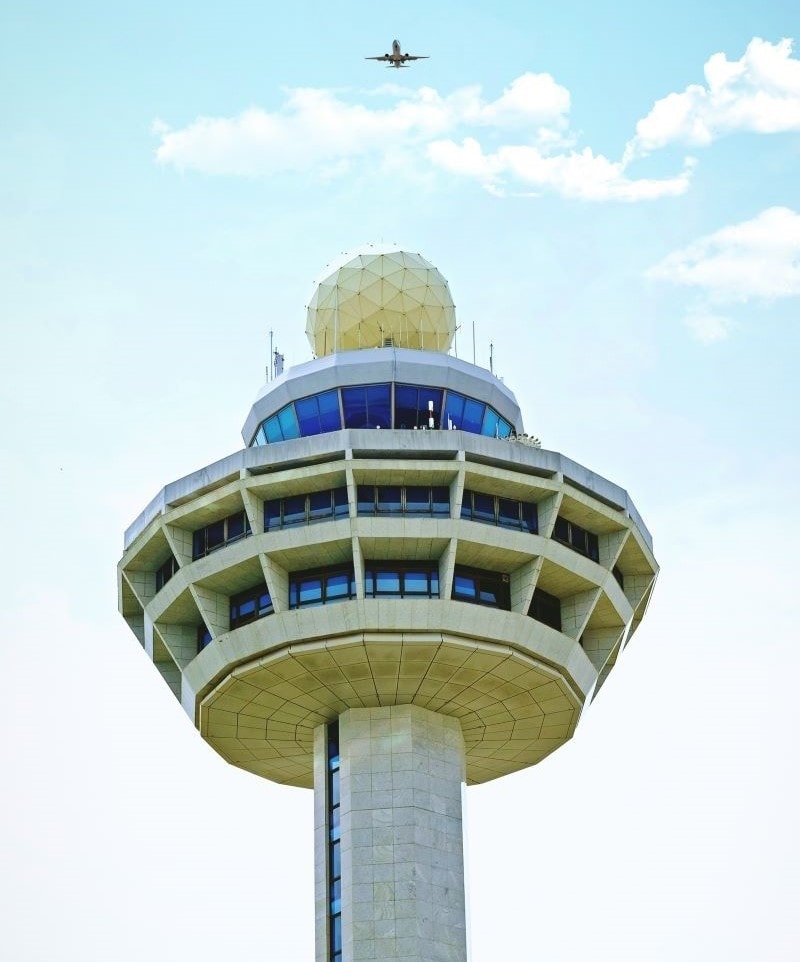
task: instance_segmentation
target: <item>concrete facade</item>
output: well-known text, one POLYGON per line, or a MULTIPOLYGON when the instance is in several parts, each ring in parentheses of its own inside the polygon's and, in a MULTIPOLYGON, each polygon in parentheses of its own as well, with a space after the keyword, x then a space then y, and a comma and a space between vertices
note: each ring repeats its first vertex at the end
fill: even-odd
POLYGON ((408 962, 462 962, 466 953, 460 789, 536 764, 573 736, 582 712, 600 690, 644 616, 658 571, 650 535, 625 489, 523 435, 519 407, 511 391, 490 373, 441 353, 389 347, 329 355, 291 369, 260 392, 242 430, 247 448, 167 485, 127 529, 118 574, 120 613, 203 737, 228 762, 272 781, 315 789, 317 962, 393 959, 408 962), (263 425, 290 413, 296 432, 303 412, 325 391, 336 426, 348 423, 347 398, 365 386, 381 386, 389 429, 308 427, 308 435, 274 442, 263 425), (341 877, 330 875, 332 821, 325 741, 335 727, 338 739, 341 877), (397 428, 398 396, 416 386, 445 400, 422 430, 397 428), (451 392, 487 415, 470 431, 444 422, 451 392), (334 915, 342 944, 334 949, 330 935, 334 915), (499 417, 508 436, 491 435, 499 417))
MULTIPOLYGON (((464 738, 456 718, 408 705, 399 706, 348 710, 338 718, 341 767, 342 911, 344 958, 393 960, 407 962, 466 962, 466 936, 462 815, 462 787, 465 776, 464 738)), ((327 962, 329 951, 327 869, 327 834, 325 731, 322 725, 317 733, 315 759, 315 830, 316 962, 327 962)))

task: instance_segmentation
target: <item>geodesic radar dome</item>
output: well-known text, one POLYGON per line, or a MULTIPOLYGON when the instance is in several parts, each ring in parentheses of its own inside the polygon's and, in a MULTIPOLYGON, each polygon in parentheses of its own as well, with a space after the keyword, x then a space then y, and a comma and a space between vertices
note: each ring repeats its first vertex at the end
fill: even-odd
POLYGON ((319 357, 341 351, 388 346, 446 352, 450 349, 455 332, 455 310, 447 282, 435 267, 418 254, 396 250, 382 253, 370 252, 348 257, 344 263, 317 284, 308 307, 306 332, 313 351, 319 357))

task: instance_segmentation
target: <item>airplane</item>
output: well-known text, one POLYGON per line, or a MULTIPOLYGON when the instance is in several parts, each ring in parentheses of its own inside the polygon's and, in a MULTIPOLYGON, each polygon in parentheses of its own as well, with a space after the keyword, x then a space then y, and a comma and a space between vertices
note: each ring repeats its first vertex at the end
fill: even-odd
POLYGON ((399 68, 408 67, 407 61, 412 61, 420 59, 429 59, 429 56, 417 56, 401 52, 401 46, 399 41, 395 39, 392 44, 392 52, 380 56, 368 57, 364 58, 387 62, 387 67, 399 68))

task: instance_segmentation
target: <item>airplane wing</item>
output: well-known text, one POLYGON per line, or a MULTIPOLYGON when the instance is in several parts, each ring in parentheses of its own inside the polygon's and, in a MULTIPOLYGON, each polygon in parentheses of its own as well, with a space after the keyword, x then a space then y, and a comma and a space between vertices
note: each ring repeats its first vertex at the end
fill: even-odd
POLYGON ((379 56, 368 56, 363 59, 371 59, 379 61, 386 61, 391 59, 390 55, 386 54, 379 56))
POLYGON ((413 60, 426 59, 430 59, 429 55, 410 55, 406 54, 402 56, 404 60, 413 60))

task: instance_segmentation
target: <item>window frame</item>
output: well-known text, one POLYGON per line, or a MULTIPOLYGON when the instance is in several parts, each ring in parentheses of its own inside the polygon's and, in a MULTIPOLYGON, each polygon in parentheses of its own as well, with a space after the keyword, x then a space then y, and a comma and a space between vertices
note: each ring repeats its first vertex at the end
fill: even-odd
POLYGON ((510 596, 510 574, 456 564, 454 567, 451 599, 507 611, 511 611, 510 596), (457 578, 474 581, 474 596, 468 597, 457 593, 457 578), (499 603, 487 602, 484 597, 489 589, 494 590, 499 603))

